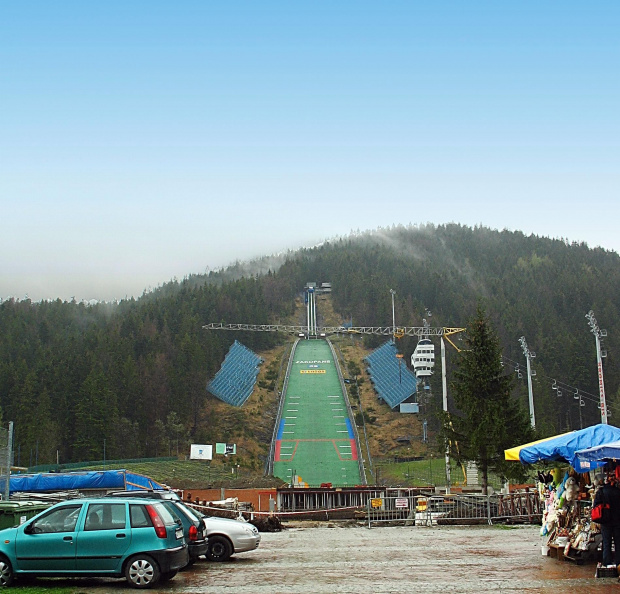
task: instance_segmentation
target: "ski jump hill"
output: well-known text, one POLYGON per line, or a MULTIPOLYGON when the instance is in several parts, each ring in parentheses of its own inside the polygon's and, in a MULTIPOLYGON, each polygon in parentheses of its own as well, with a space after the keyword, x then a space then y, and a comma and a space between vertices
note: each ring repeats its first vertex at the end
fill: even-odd
POLYGON ((365 484, 360 468, 353 421, 336 359, 330 343, 326 339, 298 340, 291 355, 273 450, 273 475, 297 486, 317 487, 329 482, 335 486, 351 486, 365 484))

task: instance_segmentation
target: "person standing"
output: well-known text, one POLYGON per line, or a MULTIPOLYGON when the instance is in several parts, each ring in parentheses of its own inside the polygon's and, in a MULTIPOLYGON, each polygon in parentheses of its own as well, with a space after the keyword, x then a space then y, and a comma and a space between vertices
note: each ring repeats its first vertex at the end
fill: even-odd
POLYGON ((603 551, 603 566, 620 566, 620 491, 612 479, 606 481, 596 492, 593 503, 593 507, 601 504, 605 504, 609 505, 609 509, 605 510, 600 522, 603 541, 602 543, 603 551), (615 554, 612 554, 612 540, 615 548, 615 554))

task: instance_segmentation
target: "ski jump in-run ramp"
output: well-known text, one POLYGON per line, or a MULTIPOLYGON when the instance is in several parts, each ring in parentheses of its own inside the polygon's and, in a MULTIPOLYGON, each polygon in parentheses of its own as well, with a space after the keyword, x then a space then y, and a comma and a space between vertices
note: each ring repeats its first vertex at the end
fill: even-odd
POLYGON ((289 483, 294 481, 297 485, 314 487, 331 482, 333 486, 362 485, 354 430, 333 355, 330 346, 325 339, 299 341, 291 357, 288 380, 281 411, 281 417, 277 429, 274 453, 273 474, 289 483))

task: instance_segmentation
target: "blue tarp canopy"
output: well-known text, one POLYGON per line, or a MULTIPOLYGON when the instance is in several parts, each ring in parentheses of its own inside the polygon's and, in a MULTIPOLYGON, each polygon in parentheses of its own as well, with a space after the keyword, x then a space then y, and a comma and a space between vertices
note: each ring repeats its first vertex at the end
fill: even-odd
POLYGON ((162 490, 166 488, 147 476, 121 470, 74 472, 66 473, 45 473, 22 475, 10 475, 10 493, 23 492, 48 492, 72 490, 130 490, 145 489, 162 490))
POLYGON ((562 435, 522 448, 519 453, 519 460, 525 464, 531 464, 541 461, 566 461, 578 472, 584 472, 603 465, 605 461, 589 462, 584 466, 575 454, 579 451, 612 442, 620 439, 620 428, 605 424, 598 424, 587 428, 562 435))
POLYGON ((616 460, 620 459, 620 440, 610 442, 575 452, 581 466, 585 468, 595 468, 602 465, 608 460, 616 460))

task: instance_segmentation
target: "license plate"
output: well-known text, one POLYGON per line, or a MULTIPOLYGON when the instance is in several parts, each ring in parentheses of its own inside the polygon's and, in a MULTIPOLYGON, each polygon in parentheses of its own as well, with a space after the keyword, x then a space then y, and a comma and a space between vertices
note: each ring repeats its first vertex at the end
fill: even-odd
POLYGON ((175 536, 177 540, 182 539, 183 537, 183 529, 181 528, 177 528, 175 532, 175 536))

